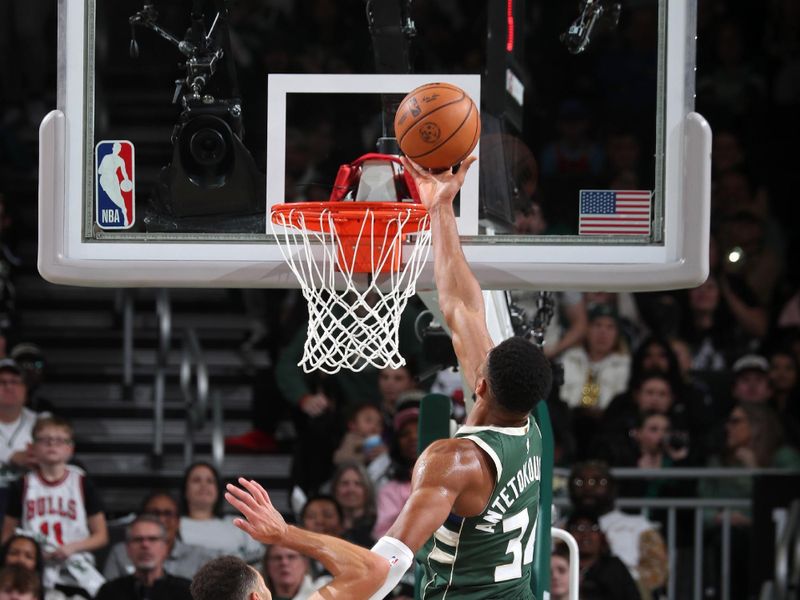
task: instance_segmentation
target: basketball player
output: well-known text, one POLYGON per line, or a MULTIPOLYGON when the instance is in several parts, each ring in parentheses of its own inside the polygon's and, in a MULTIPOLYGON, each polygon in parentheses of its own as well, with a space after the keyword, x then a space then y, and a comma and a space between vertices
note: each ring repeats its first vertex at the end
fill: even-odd
MULTIPOLYGON (((453 345, 464 375, 474 388, 476 400, 466 422, 454 438, 433 442, 419 458, 413 471, 411 496, 388 533, 370 551, 386 558, 389 570, 372 569, 364 577, 363 593, 348 598, 384 598, 411 565, 415 552, 423 568, 421 592, 423 600, 527 600, 532 599, 531 576, 541 473, 541 434, 529 413, 538 401, 548 394, 552 377, 550 366, 539 349, 521 338, 511 338, 495 346, 486 327, 483 295, 460 246, 453 205, 454 198, 475 158, 470 156, 457 172, 431 173, 404 158, 404 167, 413 177, 431 220, 435 280, 442 312, 452 334, 453 345)), ((329 539, 287 526, 270 504, 268 496, 258 484, 239 479, 248 492, 230 485, 227 499, 246 516, 235 523, 261 542, 277 541, 325 563, 326 554, 337 553, 341 544, 329 545, 329 539)), ((333 560, 347 571, 360 555, 338 556, 333 560)))

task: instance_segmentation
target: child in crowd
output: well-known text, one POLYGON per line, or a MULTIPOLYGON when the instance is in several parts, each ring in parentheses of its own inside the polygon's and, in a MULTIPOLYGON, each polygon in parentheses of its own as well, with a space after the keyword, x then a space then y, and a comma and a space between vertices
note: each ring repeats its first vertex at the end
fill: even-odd
POLYGON ((373 470, 372 463, 379 462, 384 466, 376 471, 382 473, 388 467, 389 461, 386 446, 383 441, 383 420, 380 410, 374 404, 364 403, 354 407, 347 422, 347 431, 333 457, 333 461, 336 467, 348 462, 357 462, 364 465, 370 465, 369 471, 371 476, 373 470))
POLYGON ((0 600, 38 600, 41 593, 41 583, 36 573, 28 570, 20 566, 3 567, 0 571, 0 600))
POLYGON ((90 598, 105 581, 94 567, 94 559, 91 552, 108 544, 106 519, 97 493, 83 471, 67 463, 73 456, 73 430, 68 421, 55 417, 46 417, 38 420, 32 431, 33 451, 38 467, 10 486, 7 511, 3 522, 2 541, 9 540, 18 528, 33 535, 43 546, 46 561, 43 580, 45 588, 57 587, 72 592, 87 592, 90 598))

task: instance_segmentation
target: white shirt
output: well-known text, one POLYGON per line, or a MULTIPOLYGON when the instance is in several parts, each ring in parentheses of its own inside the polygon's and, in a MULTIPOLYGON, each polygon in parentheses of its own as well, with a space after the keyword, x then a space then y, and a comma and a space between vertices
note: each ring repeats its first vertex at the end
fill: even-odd
POLYGON ((11 423, 0 422, 0 463, 8 463, 11 457, 14 453, 26 450, 27 446, 32 442, 32 430, 37 420, 41 415, 23 406, 20 417, 11 423))
POLYGON ((590 370, 594 373, 595 382, 599 385, 598 409, 605 409, 616 395, 626 390, 630 374, 631 360, 629 354, 613 353, 599 361, 591 363, 584 347, 578 346, 567 350, 562 357, 562 361, 564 368, 564 382, 560 391, 560 397, 572 408, 580 406, 584 387, 590 370))
POLYGON ((616 509, 599 517, 598 524, 605 535, 609 544, 611 552, 623 562, 637 582, 640 576, 638 571, 640 540, 642 534, 647 531, 655 530, 657 526, 642 516, 629 514, 616 509))
POLYGON ((264 551, 263 545, 253 539, 233 524, 233 517, 228 516, 203 520, 193 519, 185 516, 180 518, 180 537, 184 543, 202 547, 214 551, 220 555, 235 555, 250 563, 256 563, 263 557, 264 551))

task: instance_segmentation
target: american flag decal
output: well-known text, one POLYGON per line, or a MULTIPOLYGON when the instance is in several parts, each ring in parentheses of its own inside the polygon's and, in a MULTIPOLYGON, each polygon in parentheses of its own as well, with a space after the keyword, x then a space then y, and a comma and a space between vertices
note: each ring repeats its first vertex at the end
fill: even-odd
POLYGON ((651 209, 652 192, 644 190, 624 190, 620 191, 598 190, 581 190, 579 196, 579 235, 650 235, 651 209))

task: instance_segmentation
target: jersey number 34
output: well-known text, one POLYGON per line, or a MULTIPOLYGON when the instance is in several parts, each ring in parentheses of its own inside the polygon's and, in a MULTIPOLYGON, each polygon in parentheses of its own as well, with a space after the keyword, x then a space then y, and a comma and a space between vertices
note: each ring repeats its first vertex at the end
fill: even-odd
POLYGON ((530 519, 527 509, 512 515, 505 517, 502 522, 504 533, 514 532, 518 531, 518 535, 511 538, 507 547, 506 554, 512 554, 512 562, 495 567, 494 581, 499 582, 517 579, 522 576, 522 565, 527 565, 533 562, 533 552, 536 534, 536 521, 535 519, 523 551, 522 542, 528 529, 530 519))

